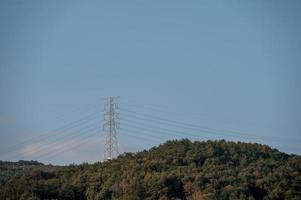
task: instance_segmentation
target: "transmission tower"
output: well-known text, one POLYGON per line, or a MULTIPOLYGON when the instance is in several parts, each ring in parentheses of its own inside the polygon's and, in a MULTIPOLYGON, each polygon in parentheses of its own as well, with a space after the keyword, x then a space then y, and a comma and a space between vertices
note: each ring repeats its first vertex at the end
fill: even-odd
POLYGON ((104 119, 105 122, 103 127, 105 132, 106 132, 106 140, 104 154, 104 159, 109 160, 114 158, 117 157, 118 153, 117 131, 116 131, 118 127, 117 119, 119 114, 115 111, 118 109, 118 104, 115 102, 118 97, 113 97, 111 96, 106 98, 105 110, 104 119))

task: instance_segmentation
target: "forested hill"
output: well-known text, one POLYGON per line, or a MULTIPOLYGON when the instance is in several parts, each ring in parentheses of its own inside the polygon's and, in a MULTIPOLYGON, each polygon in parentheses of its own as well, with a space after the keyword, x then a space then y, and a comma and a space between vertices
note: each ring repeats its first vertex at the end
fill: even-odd
POLYGON ((169 141, 157 147, 134 154, 128 153, 121 155, 116 159, 102 163, 75 165, 60 167, 39 166, 25 169, 22 174, 15 175, 1 182, 0 191, 0 199, 87 199, 91 200, 102 199, 114 199, 133 200, 144 199, 153 200, 158 199, 162 200, 167 199, 257 199, 301 199, 301 157, 296 155, 287 155, 265 145, 219 141, 193 142, 186 140, 179 141, 169 141))

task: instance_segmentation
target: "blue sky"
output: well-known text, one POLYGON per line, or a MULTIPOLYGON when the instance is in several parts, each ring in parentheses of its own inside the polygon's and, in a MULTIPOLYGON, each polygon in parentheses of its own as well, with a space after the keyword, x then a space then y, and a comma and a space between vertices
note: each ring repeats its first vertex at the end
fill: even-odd
MULTIPOLYGON (((221 133, 196 132, 198 137, 193 139, 220 139, 249 141, 267 144, 284 152, 301 154, 300 142, 301 118, 301 71, 300 67, 301 53, 300 1, 165 1, 74 1, 2 0, 0 6, 0 159, 33 159, 62 164, 73 162, 93 161, 102 159, 103 141, 100 136, 102 132, 101 128, 91 141, 83 144, 73 150, 47 158, 42 155, 35 157, 35 151, 44 152, 35 146, 49 145, 45 151, 56 151, 55 146, 68 146, 70 141, 78 142, 83 139, 66 133, 66 137, 58 141, 50 135, 36 142, 29 139, 23 144, 22 140, 52 132, 68 123, 97 111, 99 115, 91 126, 102 125, 103 97, 111 95, 120 96, 120 126, 129 129, 122 120, 131 117, 124 114, 129 111, 161 117, 177 121, 215 129, 221 133), (14 147, 11 157, 7 150, 14 147), (237 133, 234 137, 228 135, 231 131, 237 133)), ((135 151, 161 143, 159 137, 171 139, 181 137, 172 135, 162 136, 161 129, 152 130, 158 137, 154 142, 147 140, 153 136, 144 136, 142 125, 131 133, 134 137, 127 136, 120 129, 118 137, 122 151, 135 151)), ((182 132, 182 136, 190 138, 184 131, 171 126, 174 130, 182 132)), ((85 135, 77 128, 74 132, 85 135)), ((162 130, 168 126, 161 123, 162 130)), ((132 122, 135 126, 135 118, 131 118, 132 122)))

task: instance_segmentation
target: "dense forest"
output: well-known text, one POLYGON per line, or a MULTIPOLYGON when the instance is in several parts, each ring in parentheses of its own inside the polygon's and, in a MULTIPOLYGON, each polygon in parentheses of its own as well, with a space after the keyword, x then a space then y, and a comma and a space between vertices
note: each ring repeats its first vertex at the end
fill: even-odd
POLYGON ((141 199, 154 200, 181 199, 185 200, 218 199, 301 199, 301 157, 296 155, 290 155, 280 152, 265 145, 238 142, 214 141, 190 141, 185 139, 178 141, 170 141, 146 151, 135 153, 126 153, 113 160, 92 164, 71 165, 62 167, 42 164, 34 161, 21 161, 17 164, 6 162, 0 162, 1 175, 0 184, 0 199, 18 200, 27 199, 83 199, 94 200, 98 199, 135 200, 141 199))

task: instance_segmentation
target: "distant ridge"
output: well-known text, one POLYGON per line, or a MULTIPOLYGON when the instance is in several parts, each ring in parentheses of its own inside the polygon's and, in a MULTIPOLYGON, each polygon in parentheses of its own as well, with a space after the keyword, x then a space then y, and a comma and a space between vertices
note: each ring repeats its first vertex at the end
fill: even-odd
POLYGON ((20 160, 16 162, 6 161, 1 161, 0 159, 0 166, 8 166, 12 165, 19 166, 39 166, 44 165, 43 163, 36 161, 33 160, 29 161, 24 160, 20 160))

